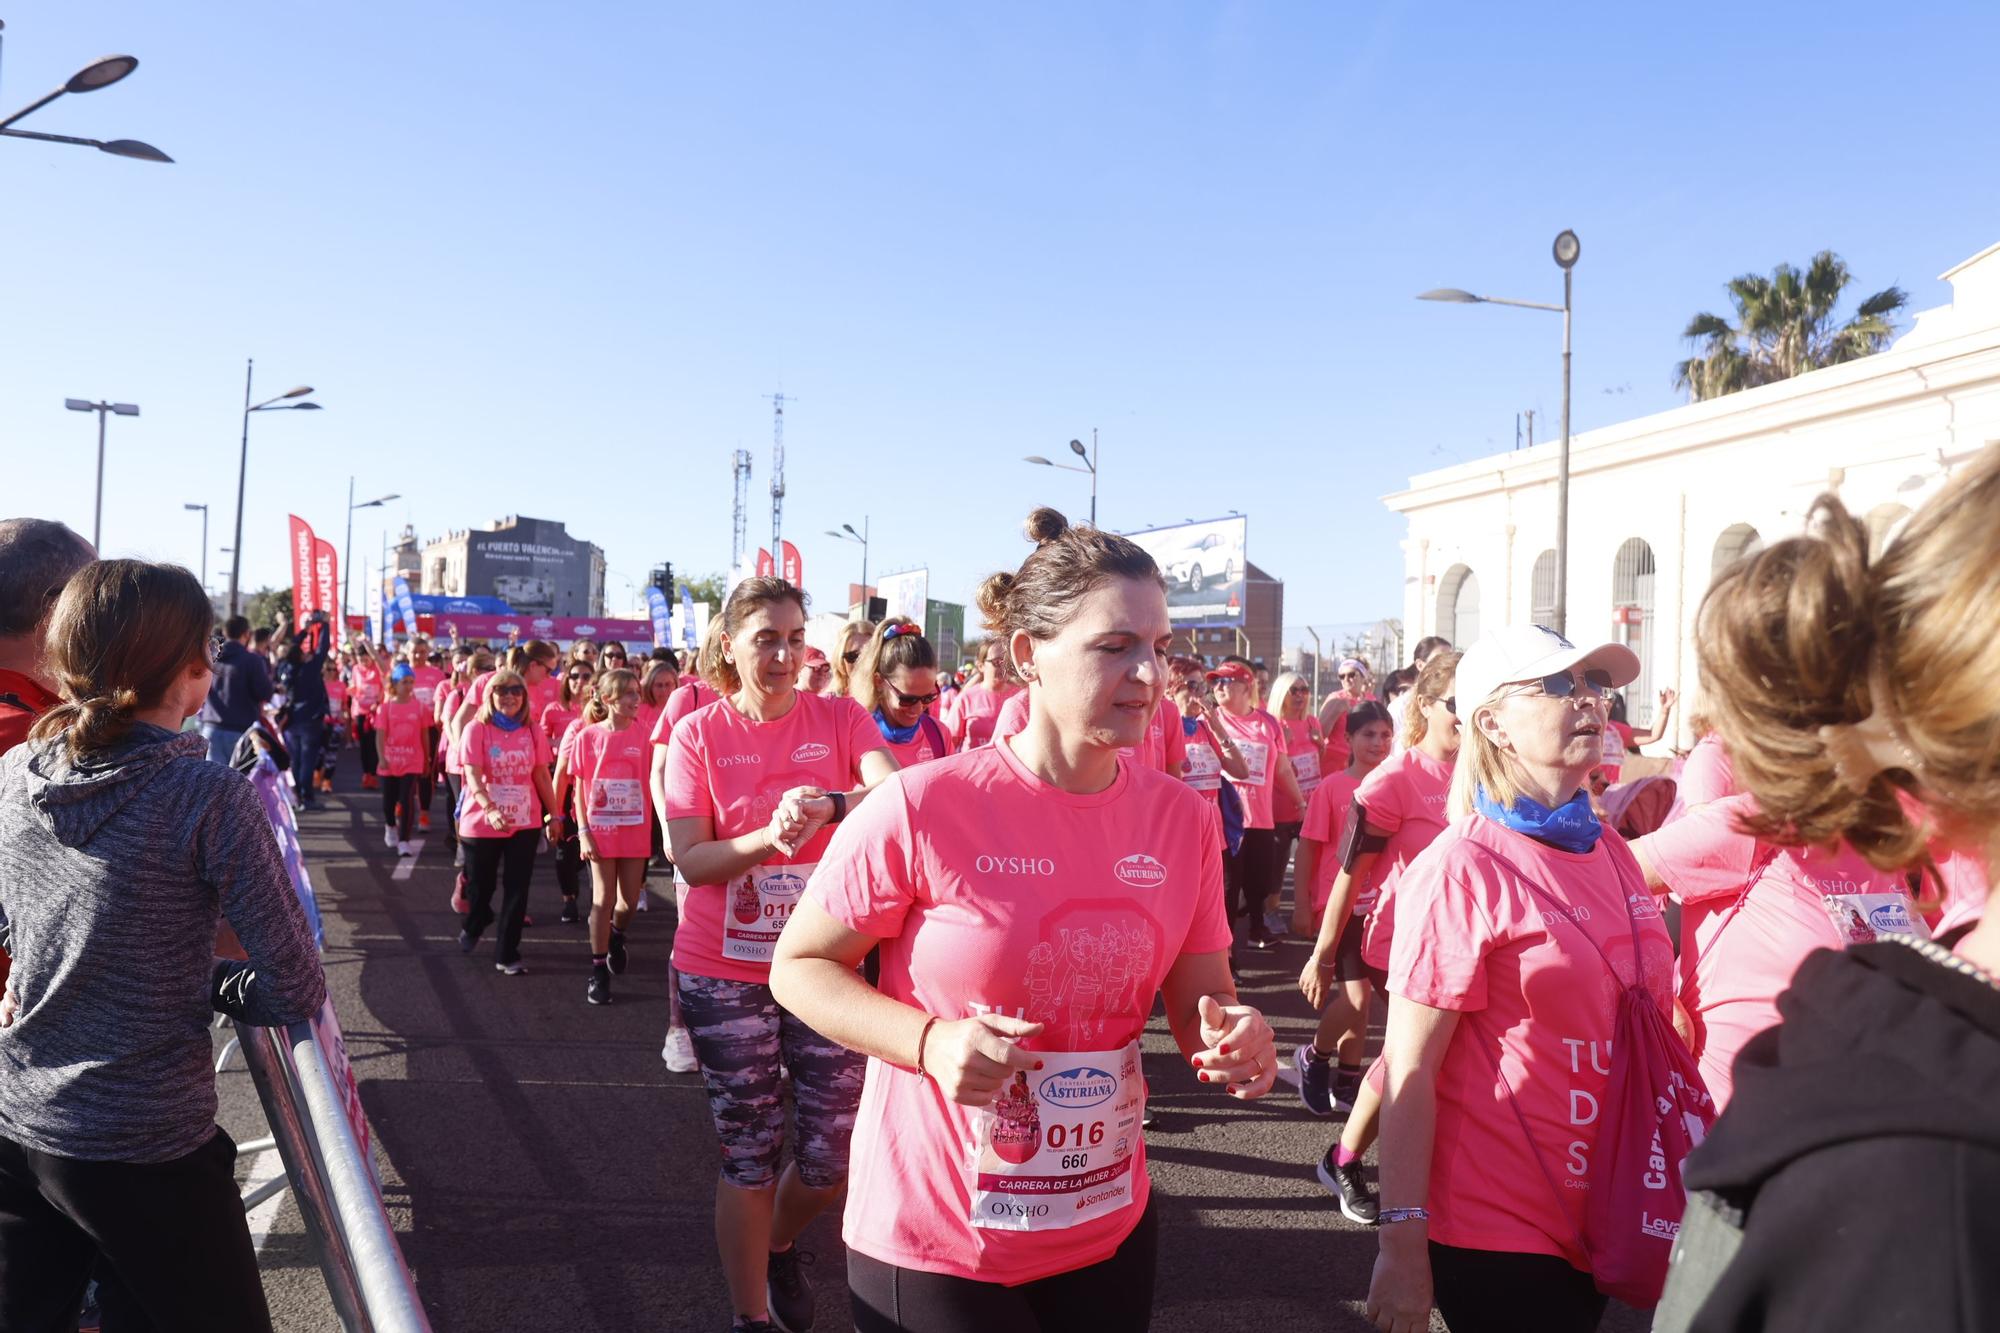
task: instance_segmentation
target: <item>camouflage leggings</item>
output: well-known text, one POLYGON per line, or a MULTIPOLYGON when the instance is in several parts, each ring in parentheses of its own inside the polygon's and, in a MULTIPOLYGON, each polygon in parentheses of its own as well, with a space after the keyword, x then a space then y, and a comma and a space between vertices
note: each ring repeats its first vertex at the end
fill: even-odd
POLYGON ((867 1059, 826 1039, 778 1005, 767 985, 678 973, 681 1014, 691 1035, 720 1141, 723 1179, 742 1189, 771 1188, 780 1169, 784 1145, 785 1116, 781 1092, 780 1063, 790 1073, 797 1133, 794 1156, 801 1182, 820 1190, 840 1183, 847 1171, 849 1150, 867 1059))

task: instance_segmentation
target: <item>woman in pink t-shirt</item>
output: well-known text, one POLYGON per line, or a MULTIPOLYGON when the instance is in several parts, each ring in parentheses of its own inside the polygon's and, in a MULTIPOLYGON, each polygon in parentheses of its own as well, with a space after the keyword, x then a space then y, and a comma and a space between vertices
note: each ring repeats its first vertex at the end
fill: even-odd
MULTIPOLYGON (((560 677, 556 699, 541 711, 538 723, 552 750, 560 756, 568 730, 579 721, 594 690, 595 666, 576 652, 574 645, 560 677)), ((553 852, 559 891, 563 900, 559 920, 565 924, 575 924, 581 919, 577 903, 582 877, 581 841, 575 837, 574 794, 559 784, 555 785, 558 838, 553 852)))
POLYGON ((1276 1071, 1270 1027, 1256 1010, 1236 1003, 1216 846, 1201 798, 1163 773, 1119 761, 1118 749, 1138 742, 1160 698, 1171 634, 1163 582, 1151 557, 1133 543, 1038 510, 1029 523, 1037 548, 1017 573, 993 575, 979 595, 988 625, 1030 685, 1029 727, 1004 742, 896 775, 836 837, 781 943, 772 982, 781 1000, 826 1034, 869 1057, 844 1229, 856 1322, 914 1332, 1143 1328, 1151 1309, 1156 1237, 1145 1159, 1140 1038, 1156 1000, 1198 1078, 1245 1099, 1268 1091, 1276 1071), (883 959, 880 989, 869 988, 854 969, 877 946, 883 959))
POLYGON ((590 920, 591 976, 585 993, 588 1004, 610 1003, 610 977, 627 970, 626 930, 643 889, 645 864, 651 853, 653 814, 649 782, 650 736, 635 724, 641 695, 639 678, 629 670, 614 667, 596 676, 594 694, 578 723, 567 730, 557 760, 554 787, 559 804, 573 787, 579 857, 592 868, 593 898, 590 920))
POLYGON ((926 710, 938 699, 936 653, 916 623, 901 617, 885 619, 866 643, 850 680, 852 697, 870 716, 881 733, 884 746, 902 770, 952 753, 944 727, 926 710))
POLYGON ((1010 676, 1011 669, 1004 656, 1004 647, 990 640, 980 660, 980 677, 960 691, 948 716, 942 719, 958 750, 962 752, 991 743, 1000 714, 1009 699, 1023 688, 1010 676))
POLYGON ((1211 807, 1218 847, 1224 836, 1220 810, 1220 791, 1225 775, 1236 780, 1247 776, 1248 766, 1231 733, 1210 727, 1210 708, 1204 692, 1203 667, 1197 662, 1189 661, 1189 669, 1182 673, 1174 689, 1176 708, 1181 720, 1183 762, 1180 777, 1187 786, 1203 795, 1211 807))
POLYGON ((1318 717, 1328 746, 1324 761, 1327 772, 1337 772, 1345 768, 1349 762, 1348 735, 1343 724, 1344 715, 1351 709, 1374 699, 1367 665, 1357 658, 1345 658, 1338 663, 1336 671, 1339 687, 1322 702, 1318 717))
POLYGON ((372 722, 378 738, 378 771, 382 784, 385 843, 401 856, 414 855, 410 842, 415 832, 419 784, 428 769, 429 710, 414 698, 414 676, 411 667, 400 663, 390 671, 391 697, 376 708, 372 722))
POLYGON ((675 863, 691 884, 672 951, 680 1006, 702 1073, 722 1151, 716 1218, 724 1273, 739 1322, 767 1318, 796 1329, 811 1321, 811 1294, 792 1244, 806 1225, 840 1193, 863 1062, 782 1008, 767 983, 773 951, 838 823, 896 769, 875 724, 853 699, 819 697, 797 690, 798 659, 805 647, 805 594, 779 578, 755 577, 737 584, 721 615, 713 682, 723 697, 675 725, 667 750, 663 809, 675 863), (784 1164, 783 1076, 789 1072, 796 1126, 791 1164, 784 1164))
POLYGON ((1454 822, 1403 874, 1392 946, 1381 1169, 1380 1249, 1366 1309, 1379 1328, 1427 1328, 1433 1301, 1454 1333, 1529 1327, 1553 1333, 1595 1331, 1605 1309, 1580 1238, 1593 1227, 1587 1198, 1614 1210, 1591 1250, 1657 1242, 1661 1271, 1683 1199, 1677 1163, 1691 1148, 1682 1116, 1713 1118, 1697 1083, 1664 1117, 1651 1097, 1633 1107, 1610 1078, 1614 1059, 1671 1064, 1672 946, 1636 863, 1616 833, 1598 824, 1585 783, 1601 759, 1605 691, 1638 675, 1637 656, 1616 643, 1581 650, 1546 628, 1525 625, 1488 634, 1459 663, 1455 699, 1467 735, 1452 787, 1454 822), (1636 1159, 1647 1178, 1644 1219, 1631 1209, 1633 1157, 1598 1151, 1604 1125, 1630 1129, 1635 1116, 1657 1129, 1656 1164, 1636 1159), (1655 1022, 1620 1021, 1633 997, 1655 1008, 1655 1022))
MULTIPOLYGON (((1277 720, 1283 737, 1286 756, 1293 769, 1296 787, 1295 798, 1282 784, 1273 789, 1273 819, 1277 845, 1274 855, 1281 889, 1286 868, 1290 865, 1307 807, 1322 778, 1325 739, 1317 718, 1313 715, 1310 684, 1295 671, 1283 671, 1270 683, 1269 710, 1277 720)), ((1276 935, 1286 928, 1278 903, 1278 890, 1274 890, 1266 925, 1276 935)))
POLYGON ((1296 778, 1286 750, 1282 729, 1271 713, 1255 707, 1255 674, 1250 666, 1233 658, 1205 674, 1215 693, 1216 706, 1207 716, 1212 729, 1228 733, 1248 765, 1245 777, 1230 780, 1244 807, 1242 843, 1225 861, 1225 890, 1227 909, 1232 921, 1241 916, 1246 922, 1242 940, 1255 950, 1268 950, 1276 944, 1264 913, 1281 888, 1284 866, 1278 859, 1279 839, 1274 812, 1280 790, 1293 806, 1300 806, 1296 778))
POLYGON ((357 640, 359 655, 349 671, 348 683, 352 695, 351 708, 355 723, 355 731, 362 762, 361 786, 365 789, 378 787, 378 753, 372 718, 375 709, 386 697, 386 673, 376 660, 374 646, 357 640))
POLYGON ((470 954, 484 930, 496 920, 491 905, 497 881, 505 881, 495 968, 508 976, 526 972, 518 951, 537 842, 544 835, 555 808, 550 777, 551 756, 546 738, 529 716, 526 683, 518 672, 503 668, 489 676, 485 699, 461 735, 459 749, 465 788, 457 830, 467 851, 468 907, 459 937, 460 949, 470 954))

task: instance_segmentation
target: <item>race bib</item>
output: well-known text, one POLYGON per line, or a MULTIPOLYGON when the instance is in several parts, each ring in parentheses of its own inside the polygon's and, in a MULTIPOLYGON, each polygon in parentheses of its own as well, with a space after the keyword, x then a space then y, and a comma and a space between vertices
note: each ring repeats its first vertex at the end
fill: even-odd
POLYGON ((1183 776, 1187 786, 1199 791, 1219 791, 1222 779, 1222 771, 1220 759, 1214 747, 1205 742, 1194 742, 1186 746, 1183 776))
POLYGON ((1267 783, 1270 754, 1270 747, 1268 743, 1237 740, 1237 747, 1246 764, 1248 771, 1242 783, 1258 787, 1267 783))
POLYGON ((1038 1053, 1044 1064, 1039 1071, 1019 1071, 989 1106, 972 1111, 973 1140, 967 1166, 972 1226, 1017 1231, 1057 1231, 1126 1208, 1133 1202, 1135 1156, 1141 1137, 1144 1085, 1139 1073, 1139 1044, 1136 1040, 1119 1050, 1075 1053, 1038 1053))
POLYGON ((1290 756, 1301 795, 1308 797, 1321 782, 1320 758, 1318 754, 1311 751, 1304 751, 1290 756))
POLYGON ((589 822, 592 828, 609 828, 637 826, 645 822, 643 783, 633 778, 601 778, 593 783, 589 822))
POLYGON ((1621 767, 1626 757, 1626 752, 1622 734, 1614 727, 1605 727, 1602 737, 1603 743, 1602 766, 1621 767))
POLYGON ((806 883, 816 863, 795 863, 753 867, 751 871, 728 886, 729 899, 724 922, 723 957, 736 961, 770 963, 779 934, 802 899, 806 883))
POLYGON ((505 815, 510 831, 517 830, 531 826, 533 819, 532 809, 533 787, 524 783, 489 783, 488 792, 494 803, 505 815))
POLYGON ((1821 901, 1847 944, 1866 944, 1888 934, 1911 934, 1924 939, 1930 938, 1930 931, 1924 920, 1910 910, 1910 900, 1902 893, 1884 893, 1824 895, 1821 901))
POLYGON ((414 687, 414 697, 416 701, 428 707, 434 703, 435 695, 435 686, 419 684, 414 687))

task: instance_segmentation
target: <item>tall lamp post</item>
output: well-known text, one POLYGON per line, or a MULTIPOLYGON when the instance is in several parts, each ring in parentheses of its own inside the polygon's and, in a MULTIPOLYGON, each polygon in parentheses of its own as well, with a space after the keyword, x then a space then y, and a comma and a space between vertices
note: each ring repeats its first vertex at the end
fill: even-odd
POLYGON ((1562 371, 1562 436, 1558 475, 1556 551, 1557 561, 1553 627, 1558 634, 1566 634, 1568 520, 1571 447, 1571 337, 1573 269, 1580 255, 1580 242, 1574 231, 1566 229, 1557 236, 1552 247, 1553 258, 1563 273, 1564 292, 1562 305, 1481 296, 1456 288, 1441 288, 1421 293, 1418 299, 1468 304, 1487 303, 1554 312, 1563 316, 1562 371))
POLYGON ((209 505, 205 503, 184 503, 184 511, 200 511, 202 517, 201 566, 201 580, 204 592, 208 592, 207 578, 209 505))
POLYGON ((858 543, 862 546, 861 589, 861 596, 864 606, 868 597, 868 580, 869 516, 864 515, 864 523, 862 531, 857 533, 850 524, 843 524, 841 530, 826 530, 826 535, 839 540, 858 543))
POLYGON ((101 518, 105 454, 105 421, 109 414, 137 417, 141 412, 137 405, 128 403, 94 402, 69 397, 65 402, 66 409, 74 411, 95 411, 99 417, 95 505, 92 544, 101 551, 101 518))
POLYGON ((231 615, 240 614, 240 571, 245 492, 247 472, 247 442, 251 413, 274 410, 321 410, 321 405, 314 402, 290 402, 315 392, 310 386, 299 386, 271 399, 251 405, 254 359, 246 360, 246 385, 239 465, 239 478, 230 579, 229 606, 231 615))
POLYGON ((1039 455, 1026 456, 1023 461, 1037 465, 1078 472, 1087 472, 1091 477, 1090 524, 1096 527, 1097 471, 1097 429, 1093 428, 1093 441, 1087 452, 1079 439, 1072 439, 1069 443, 1070 450, 1083 461, 1081 466, 1058 463, 1039 455))
POLYGON ((128 55, 110 55, 98 59, 83 67, 60 87, 0 120, 0 136, 92 147, 113 155, 145 161, 172 162, 171 158, 157 148, 139 141, 126 139, 108 141, 14 129, 16 123, 64 95, 93 92, 118 82, 134 71, 139 61, 128 55))
MULTIPOLYGON (((343 583, 341 604, 345 615, 351 610, 351 572, 350 568, 353 514, 360 508, 379 507, 391 501, 401 498, 399 494, 392 493, 357 505, 354 500, 355 477, 350 476, 350 481, 345 539, 343 549, 341 570, 343 583)), ((336 633, 344 633, 344 627, 336 627, 336 633)))

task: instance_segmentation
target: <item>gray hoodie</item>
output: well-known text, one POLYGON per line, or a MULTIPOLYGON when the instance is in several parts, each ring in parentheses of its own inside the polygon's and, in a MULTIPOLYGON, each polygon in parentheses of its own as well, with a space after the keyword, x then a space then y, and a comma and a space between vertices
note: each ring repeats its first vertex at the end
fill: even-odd
POLYGON ((13 1025, 0 1029, 0 1136, 35 1150, 90 1161, 163 1162, 191 1153, 213 1133, 216 1097, 208 1029, 215 1006, 254 1023, 277 1025, 306 1019, 325 999, 325 976, 260 799, 242 773, 207 761, 204 738, 141 724, 122 742, 75 765, 61 741, 26 743, 0 758, 0 939, 14 956, 10 986, 20 1007, 13 1025), (219 915, 229 919, 251 961, 233 964, 213 957, 219 915))

